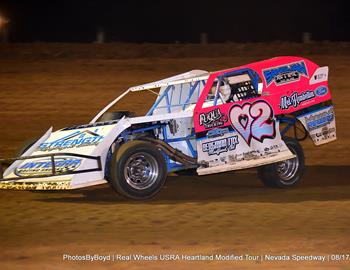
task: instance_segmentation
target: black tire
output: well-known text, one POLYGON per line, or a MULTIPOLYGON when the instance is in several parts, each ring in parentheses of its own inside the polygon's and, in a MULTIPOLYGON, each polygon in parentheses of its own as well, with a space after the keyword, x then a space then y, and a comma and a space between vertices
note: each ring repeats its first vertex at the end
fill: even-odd
POLYGON ((110 167, 110 182, 113 188, 120 194, 128 198, 139 200, 148 199, 152 197, 158 193, 165 183, 167 175, 167 165, 163 154, 155 146, 148 142, 136 140, 123 144, 113 155, 110 167))
POLYGON ((282 138, 292 153, 296 155, 296 158, 284 161, 266 165, 258 168, 258 175, 260 179, 265 186, 276 188, 286 188, 294 186, 298 184, 305 170, 304 155, 302 147, 296 139, 288 137, 282 138))

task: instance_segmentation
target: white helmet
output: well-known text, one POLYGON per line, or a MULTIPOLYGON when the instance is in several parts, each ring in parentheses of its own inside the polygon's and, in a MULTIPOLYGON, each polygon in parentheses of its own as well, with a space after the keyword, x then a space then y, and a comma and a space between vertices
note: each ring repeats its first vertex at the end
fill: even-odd
POLYGON ((225 83, 224 85, 219 87, 219 91, 221 94, 225 102, 230 98, 231 93, 231 89, 229 84, 225 83))

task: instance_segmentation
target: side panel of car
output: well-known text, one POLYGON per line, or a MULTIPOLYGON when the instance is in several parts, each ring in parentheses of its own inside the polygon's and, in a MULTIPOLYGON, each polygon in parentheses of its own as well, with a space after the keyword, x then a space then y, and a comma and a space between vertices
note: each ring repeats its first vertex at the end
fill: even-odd
MULTIPOLYGON (((194 113, 194 122, 197 139, 198 158, 211 161, 209 167, 215 167, 220 171, 222 166, 227 170, 262 165, 293 157, 281 138, 277 116, 290 115, 297 117, 304 125, 316 144, 328 142, 335 139, 335 125, 330 93, 327 82, 328 74, 328 69, 319 67, 307 59, 292 57, 282 57, 212 74, 196 106, 194 113), (216 81, 219 86, 220 81, 227 82, 233 81, 236 85, 230 85, 235 92, 235 97, 230 96, 224 103, 216 105, 208 107, 203 106, 204 101, 212 89, 216 81), (243 73, 250 76, 249 82, 240 82, 243 73), (255 90, 256 95, 247 94, 251 89, 255 90), (221 134, 220 139, 212 134, 221 134), (251 78, 253 73, 259 78, 251 78), (254 162, 247 162, 250 158, 254 162)), ((207 168, 201 168, 198 172, 214 171, 207 168)), ((216 87, 216 95, 220 87, 216 87)))

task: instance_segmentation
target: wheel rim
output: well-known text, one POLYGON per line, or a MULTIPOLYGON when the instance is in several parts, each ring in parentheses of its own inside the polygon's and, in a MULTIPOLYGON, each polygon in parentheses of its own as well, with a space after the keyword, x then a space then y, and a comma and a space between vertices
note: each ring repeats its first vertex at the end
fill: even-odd
POLYGON ((148 188, 152 186, 156 182, 159 171, 159 167, 157 162, 155 158, 151 155, 147 153, 143 152, 134 154, 128 158, 125 164, 124 171, 124 176, 128 184, 132 187, 138 190, 143 190, 148 188))
MULTIPOLYGON (((287 185, 289 184, 293 184, 297 179, 294 179, 294 178, 297 173, 299 166, 299 161, 298 157, 294 157, 296 158, 289 159, 281 162, 279 162, 276 164, 277 168, 277 172, 282 182, 287 185)), ((290 149, 293 154, 297 154, 291 149, 290 149)))

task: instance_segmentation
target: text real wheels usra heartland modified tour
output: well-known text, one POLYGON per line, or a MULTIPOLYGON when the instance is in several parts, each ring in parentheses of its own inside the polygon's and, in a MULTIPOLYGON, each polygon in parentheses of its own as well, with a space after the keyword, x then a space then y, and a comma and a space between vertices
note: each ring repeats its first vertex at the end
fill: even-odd
POLYGON ((104 261, 124 261, 122 262, 131 261, 215 261, 262 261, 299 261, 319 261, 324 262, 328 260, 336 260, 336 256, 340 256, 338 255, 300 255, 296 254, 288 255, 276 255, 268 254, 262 255, 240 254, 196 254, 192 255, 186 254, 155 254, 151 255, 137 254, 112 254, 107 255, 91 254, 75 255, 63 254, 62 259, 65 261, 104 261))
POLYGON ((53 132, 51 128, 40 138, 32 142, 22 151, 21 156, 10 159, 1 159, 0 189, 72 189, 95 185, 109 182, 114 189, 124 196, 136 199, 145 199, 153 196, 163 187, 168 172, 195 169, 199 175, 203 175, 254 167, 258 167, 258 174, 265 185, 275 187, 289 187, 295 185, 303 175, 304 163, 303 150, 298 141, 310 136, 316 146, 336 140, 335 117, 328 82, 328 67, 321 67, 307 59, 299 57, 277 57, 270 59, 216 72, 195 70, 158 81, 130 88, 110 103, 88 124, 66 128, 53 132), (144 116, 138 116, 128 111, 109 111, 116 103, 121 102, 126 95, 143 91, 155 96, 155 103, 144 116), (303 137, 287 135, 287 131, 297 126, 302 127, 303 137))

